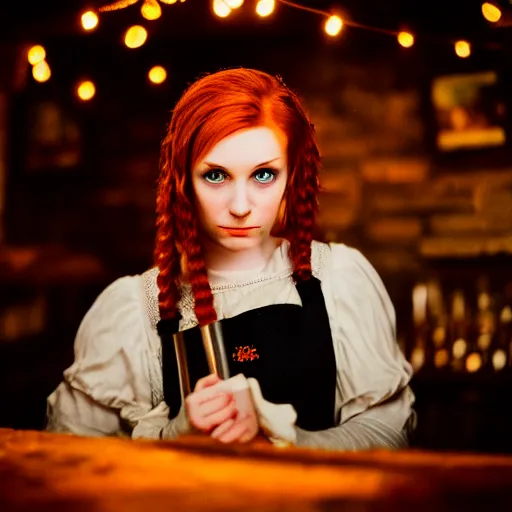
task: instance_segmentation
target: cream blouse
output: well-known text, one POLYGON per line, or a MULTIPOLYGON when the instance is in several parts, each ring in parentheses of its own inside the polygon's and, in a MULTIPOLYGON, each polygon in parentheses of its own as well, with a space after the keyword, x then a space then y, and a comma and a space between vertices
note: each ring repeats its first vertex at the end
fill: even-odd
MULTIPOLYGON (((359 251, 342 244, 326 244, 314 242, 312 248, 312 266, 314 275, 320 280, 330 324, 337 366, 335 416, 338 426, 323 432, 307 432, 295 427, 294 443, 306 446, 346 449, 405 446, 407 437, 406 433, 414 419, 412 408, 414 397, 408 386, 412 373, 396 342, 394 309, 383 283, 375 270, 359 251)), ((101 293, 83 319, 75 340, 75 361, 64 373, 64 380, 48 398, 47 429, 87 436, 124 435, 128 432, 133 437, 162 437, 162 428, 174 421, 168 419, 168 409, 163 400, 163 393, 160 339, 156 330, 158 319, 158 289, 156 284, 157 268, 140 275, 121 277, 101 293)), ((210 272, 209 276, 214 298, 215 308, 220 319, 232 317, 255 308, 281 303, 302 304, 292 278, 292 268, 288 254, 289 244, 285 240, 275 251, 265 268, 249 272, 210 272)), ((179 307, 182 316, 180 331, 197 325, 190 288, 185 285, 179 307)), ((269 415, 279 415, 279 409, 275 407, 269 415)))

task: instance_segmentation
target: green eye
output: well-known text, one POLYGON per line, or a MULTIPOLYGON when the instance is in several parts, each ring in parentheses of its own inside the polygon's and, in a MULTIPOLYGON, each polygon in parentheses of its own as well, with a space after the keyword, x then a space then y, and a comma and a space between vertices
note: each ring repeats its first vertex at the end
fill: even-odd
POLYGON ((212 169, 203 174, 203 178, 208 182, 214 184, 219 184, 224 182, 226 178, 226 175, 223 171, 219 170, 214 170, 212 169))
POLYGON ((261 169, 256 172, 255 171, 254 177, 258 183, 266 184, 270 183, 275 180, 276 176, 276 172, 270 169, 261 169))

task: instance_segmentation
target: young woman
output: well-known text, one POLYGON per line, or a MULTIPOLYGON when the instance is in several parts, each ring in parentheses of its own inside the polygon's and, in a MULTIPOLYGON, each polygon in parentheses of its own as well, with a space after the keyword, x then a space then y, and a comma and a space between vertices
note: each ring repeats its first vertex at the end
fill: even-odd
POLYGON ((157 233, 154 268, 141 275, 119 278, 100 295, 84 318, 75 341, 75 363, 64 372, 64 380, 48 399, 48 429, 84 435, 120 435, 168 439, 199 430, 225 443, 250 441, 259 431, 274 441, 321 448, 354 450, 381 447, 406 447, 408 432, 413 422, 413 395, 408 386, 412 371, 395 341, 395 316, 393 306, 377 273, 361 253, 342 244, 323 244, 312 240, 317 208, 320 159, 313 128, 296 95, 277 78, 253 69, 231 69, 208 75, 195 82, 178 101, 163 145, 157 204, 157 233), (242 374, 249 382, 258 417, 256 426, 237 410, 233 392, 218 385, 220 378, 210 373, 201 355, 199 329, 220 321, 231 375, 242 374), (172 337, 178 331, 185 334, 193 390, 183 401, 172 337))

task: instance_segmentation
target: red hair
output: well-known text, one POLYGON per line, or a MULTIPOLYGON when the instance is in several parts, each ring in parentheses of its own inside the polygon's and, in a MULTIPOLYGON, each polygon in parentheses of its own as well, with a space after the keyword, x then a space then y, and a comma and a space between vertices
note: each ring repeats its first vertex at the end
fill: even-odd
POLYGON ((305 280, 311 278, 311 246, 317 211, 318 174, 320 165, 320 158, 313 128, 297 96, 279 79, 260 71, 242 68, 225 70, 202 77, 187 89, 175 107, 161 151, 161 171, 158 185, 157 204, 157 232, 154 258, 158 268, 159 304, 161 318, 177 318, 181 284, 185 278, 191 284, 197 319, 200 325, 205 325, 217 319, 199 237, 191 175, 191 171, 196 162, 205 155, 221 140, 239 130, 263 126, 277 128, 287 136, 288 180, 283 200, 283 213, 276 223, 275 234, 289 239, 294 280, 305 280))

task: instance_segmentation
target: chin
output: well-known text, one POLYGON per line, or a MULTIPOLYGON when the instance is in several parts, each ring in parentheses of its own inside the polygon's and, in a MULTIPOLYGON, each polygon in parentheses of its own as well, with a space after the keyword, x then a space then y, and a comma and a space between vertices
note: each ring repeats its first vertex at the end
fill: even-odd
POLYGON ((238 251, 250 249, 253 249, 261 245, 261 239, 252 237, 228 237, 230 238, 225 238, 219 241, 222 246, 229 250, 234 251, 238 251))

